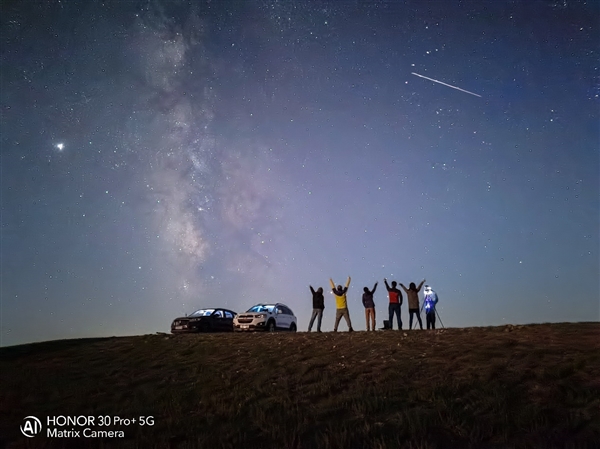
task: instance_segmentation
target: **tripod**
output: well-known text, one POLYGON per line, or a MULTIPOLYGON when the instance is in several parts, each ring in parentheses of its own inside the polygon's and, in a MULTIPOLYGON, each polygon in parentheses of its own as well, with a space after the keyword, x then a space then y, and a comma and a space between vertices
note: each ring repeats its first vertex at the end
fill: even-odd
MULTIPOLYGON (((418 313, 417 321, 419 322, 421 329, 422 330, 423 330, 421 318, 421 316, 424 304, 421 307, 421 308, 418 313)), ((412 330, 412 314, 410 315, 409 324, 409 330, 412 330)), ((415 327, 416 325, 418 323, 415 323, 415 327)))
MULTIPOLYGON (((435 313, 437 316, 443 329, 445 329, 445 326, 444 326, 440 316, 437 310, 434 305, 434 309, 435 313)), ((423 309, 424 305, 424 302, 423 304, 419 313, 421 313, 423 309)), ((412 331, 412 326, 411 329, 412 331)))

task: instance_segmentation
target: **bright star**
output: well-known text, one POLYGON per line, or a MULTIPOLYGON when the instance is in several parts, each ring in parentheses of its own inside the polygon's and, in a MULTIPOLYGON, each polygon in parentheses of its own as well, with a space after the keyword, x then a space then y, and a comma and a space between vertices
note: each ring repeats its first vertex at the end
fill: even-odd
POLYGON ((55 145, 58 150, 61 151, 64 149, 64 145, 63 143, 59 143, 55 145))

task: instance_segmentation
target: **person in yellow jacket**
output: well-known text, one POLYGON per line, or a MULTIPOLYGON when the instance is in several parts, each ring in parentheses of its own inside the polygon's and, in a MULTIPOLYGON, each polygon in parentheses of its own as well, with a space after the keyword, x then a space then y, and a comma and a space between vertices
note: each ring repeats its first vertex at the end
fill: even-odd
POLYGON ((351 279, 349 275, 345 287, 340 286, 339 284, 336 288, 334 281, 330 278, 330 282, 332 289, 333 294, 335 295, 336 305, 336 316, 334 328, 334 332, 336 332, 340 321, 343 316, 347 323, 349 329, 349 333, 353 331, 347 305, 347 299, 346 294, 351 281, 351 279))

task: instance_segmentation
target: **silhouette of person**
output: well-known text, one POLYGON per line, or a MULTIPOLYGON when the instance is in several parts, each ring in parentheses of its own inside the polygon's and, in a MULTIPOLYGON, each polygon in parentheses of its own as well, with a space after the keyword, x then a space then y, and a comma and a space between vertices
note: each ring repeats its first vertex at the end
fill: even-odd
POLYGON ((421 331, 423 328, 422 321, 420 315, 419 304, 419 300, 418 293, 425 282, 425 280, 423 280, 418 287, 412 282, 410 284, 408 289, 401 283, 400 285, 406 293, 408 302, 409 310, 409 329, 412 329, 413 315, 416 315, 420 326, 421 331))
POLYGON ((424 305, 426 316, 426 326, 429 331, 430 328, 435 330, 436 312, 435 308, 438 301, 438 297, 436 293, 432 289, 429 285, 425 285, 424 290, 424 305))
POLYGON ((377 287, 378 283, 376 282, 371 292, 368 287, 364 287, 364 292, 362 297, 362 301, 365 308, 366 330, 370 332, 372 326, 372 331, 376 330, 375 306, 373 297, 377 287))
POLYGON ((392 287, 388 286, 387 278, 384 278, 384 282, 389 295, 389 303, 388 307, 389 321, 389 328, 393 330, 393 320, 394 314, 396 314, 398 325, 398 329, 401 330, 402 328, 401 311, 401 306, 403 302, 402 295, 400 291, 397 287, 397 282, 392 280, 392 287))
POLYGON ((313 298, 312 300, 313 304, 313 309, 311 317, 308 328, 308 332, 312 332, 311 331, 315 318, 318 318, 317 323, 317 332, 321 332, 321 325, 322 321, 323 311, 325 307, 324 302, 323 288, 319 287, 316 292, 311 285, 309 285, 313 298))
POLYGON ((335 295, 336 305, 336 315, 334 327, 334 332, 337 332, 338 326, 340 321, 342 317, 344 317, 348 326, 350 332, 354 331, 353 330, 347 305, 347 298, 346 294, 351 281, 351 279, 349 275, 346 284, 345 288, 339 285, 335 288, 335 284, 330 277, 330 282, 332 289, 333 294, 335 295))

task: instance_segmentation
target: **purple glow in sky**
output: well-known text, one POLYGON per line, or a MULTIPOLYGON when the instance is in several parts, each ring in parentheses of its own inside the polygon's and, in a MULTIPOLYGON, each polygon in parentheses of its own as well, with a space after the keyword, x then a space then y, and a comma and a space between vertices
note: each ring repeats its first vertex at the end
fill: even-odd
MULTIPOLYGON (((52 339, 168 332, 172 318, 202 307, 223 306, 242 313, 257 302, 284 302, 297 314, 300 331, 307 328, 312 306, 309 284, 328 290, 329 276, 341 284, 350 274, 349 309, 357 330, 365 329, 361 289, 385 278, 406 284, 426 279, 439 296, 438 310, 446 326, 454 327, 543 322, 600 320, 599 230, 600 220, 599 104, 600 82, 598 4, 584 1, 491 1, 455 3, 412 1, 299 2, 265 1, 13 2, 1 11, 1 302, 0 345, 52 339)), ((387 292, 380 286, 375 295, 379 328, 387 310, 387 292)), ((323 330, 333 329, 335 302, 327 294, 323 330)))

